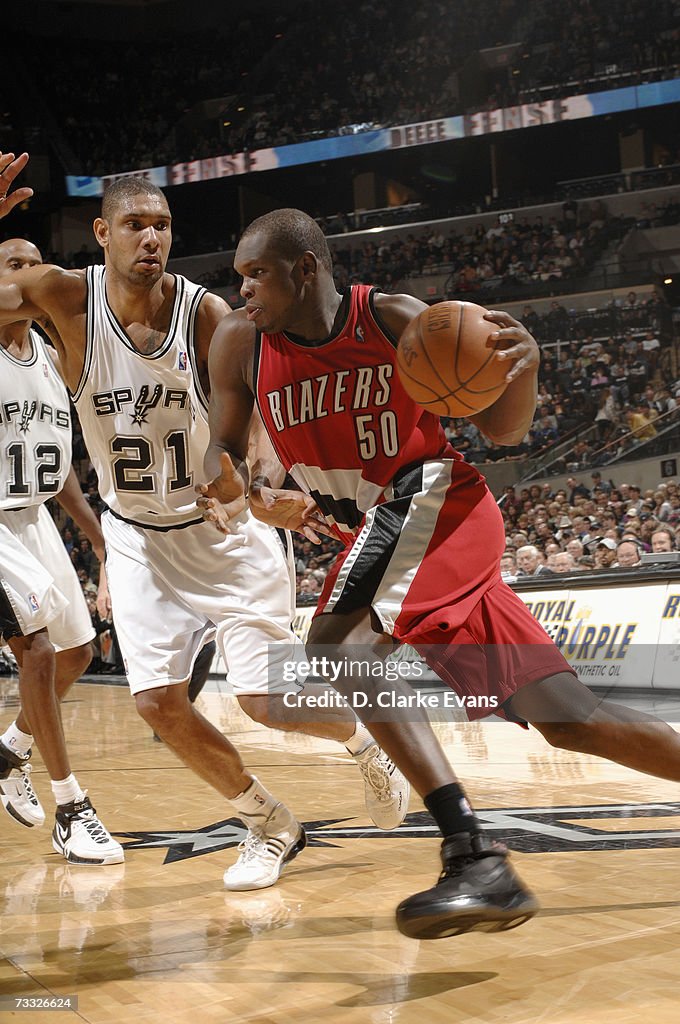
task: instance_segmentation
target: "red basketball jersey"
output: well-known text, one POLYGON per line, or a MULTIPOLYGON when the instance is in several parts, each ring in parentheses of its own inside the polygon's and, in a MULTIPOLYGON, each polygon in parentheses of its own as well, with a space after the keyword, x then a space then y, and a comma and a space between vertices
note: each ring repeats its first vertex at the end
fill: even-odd
POLYGON ((462 458, 448 443, 438 418, 422 409, 406 394, 396 371, 396 340, 381 322, 374 306, 375 288, 357 284, 346 291, 336 322, 342 325, 324 341, 310 341, 283 333, 258 335, 255 360, 255 390, 259 409, 279 459, 303 490, 311 494, 344 543, 351 543, 367 510, 393 497, 391 483, 402 469, 434 458, 462 458))

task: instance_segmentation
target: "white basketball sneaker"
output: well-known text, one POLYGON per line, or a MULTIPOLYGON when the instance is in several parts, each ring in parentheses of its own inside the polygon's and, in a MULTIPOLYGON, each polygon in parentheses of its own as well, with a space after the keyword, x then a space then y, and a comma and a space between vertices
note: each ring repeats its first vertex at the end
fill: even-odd
POLYGON ((277 881, 284 866, 297 856, 306 846, 307 841, 305 831, 286 806, 278 802, 269 817, 261 822, 251 818, 244 822, 250 827, 246 839, 239 845, 240 857, 224 874, 224 886, 230 891, 243 891, 267 888, 277 881))
POLYGON ((375 825, 383 830, 394 830, 403 822, 407 812, 410 794, 410 784, 387 754, 375 742, 363 751, 353 756, 364 778, 366 808, 375 825))
POLYGON ((124 861, 124 852, 122 846, 114 840, 98 818, 89 798, 85 795, 81 800, 57 807, 55 824, 52 836, 52 843, 55 851, 62 854, 69 863, 102 865, 117 864, 124 861))
POLYGON ((11 750, 0 742, 0 798, 7 813, 17 822, 27 827, 42 826, 45 820, 45 813, 32 787, 31 777, 30 753, 24 757, 11 750))

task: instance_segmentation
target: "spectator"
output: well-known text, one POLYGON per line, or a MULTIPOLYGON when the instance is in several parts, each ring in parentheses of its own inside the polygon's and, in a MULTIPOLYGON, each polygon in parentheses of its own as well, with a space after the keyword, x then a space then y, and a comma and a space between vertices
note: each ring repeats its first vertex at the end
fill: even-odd
POLYGON ((604 537, 596 542, 594 554, 594 567, 597 569, 607 569, 612 567, 616 561, 617 555, 617 543, 611 538, 604 537))
POLYGON ((657 432, 649 416, 649 410, 639 403, 634 410, 629 410, 625 413, 629 429, 639 442, 649 440, 656 436, 657 432))
POLYGON ((76 558, 76 568, 85 570, 89 578, 98 580, 99 564, 98 560, 92 549, 90 542, 87 538, 81 536, 78 543, 76 558))
POLYGON ((85 595, 92 594, 96 597, 97 591, 97 586, 89 575, 87 571, 84 567, 77 568, 77 575, 83 591, 85 595))
POLYGON ((560 574, 578 571, 579 567, 572 554, 567 550, 556 553, 553 557, 554 559, 552 567, 553 572, 560 574))
POLYGON ((550 571, 542 562, 541 553, 537 547, 533 545, 525 545, 517 549, 516 558, 518 569, 518 574, 520 577, 531 576, 535 577, 545 575, 550 575, 550 571))
MULTIPOLYGON (((604 387, 600 393, 598 399, 598 408, 595 417, 595 421, 598 432, 598 439, 600 443, 605 443, 611 437, 618 418, 615 399, 610 388, 604 387)), ((605 383, 609 383, 609 378, 606 378, 605 383)), ((591 380, 591 386, 595 385, 591 380)))
POLYGON ((501 577, 507 582, 514 581, 517 577, 517 563, 515 553, 507 551, 501 556, 500 565, 501 577))
POLYGON ((70 528, 66 527, 63 531, 62 536, 63 541, 66 549, 69 555, 70 555, 75 545, 75 543, 72 531, 70 528))
POLYGON ((585 555, 584 546, 581 541, 576 538, 572 538, 567 542, 565 550, 570 554, 576 563, 585 555))
POLYGON ((634 567, 640 565, 640 547, 637 541, 630 539, 622 539, 616 550, 617 561, 613 565, 619 567, 634 567))
POLYGON ((654 553, 670 552, 676 550, 676 539, 674 531, 669 526, 662 526, 655 529, 651 536, 651 546, 654 553))
POLYGON ((575 498, 581 496, 586 498, 590 498, 590 492, 587 487, 572 476, 568 478, 567 483, 569 490, 568 501, 570 506, 575 505, 575 498))
POLYGON ((641 489, 639 485, 635 484, 630 484, 628 491, 629 496, 628 500, 629 502, 627 510, 628 514, 632 514, 634 509, 639 515, 643 506, 643 500, 641 494, 641 489))

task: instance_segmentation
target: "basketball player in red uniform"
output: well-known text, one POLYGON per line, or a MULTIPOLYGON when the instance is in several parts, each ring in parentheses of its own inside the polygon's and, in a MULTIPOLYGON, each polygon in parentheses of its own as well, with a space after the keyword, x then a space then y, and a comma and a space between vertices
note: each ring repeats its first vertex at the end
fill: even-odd
MULTIPOLYGON (((466 697, 494 695, 505 718, 533 724, 552 745, 603 756, 635 769, 680 780, 680 737, 663 722, 599 700, 581 684, 565 659, 515 594, 500 580, 499 561, 504 542, 501 516, 482 476, 447 444, 438 420, 406 397, 395 369, 395 340, 425 304, 407 295, 383 295, 358 284, 340 296, 334 285, 330 252, 317 223, 299 210, 277 210, 253 222, 243 235, 234 258, 247 306, 221 322, 210 347, 211 445, 206 455, 205 503, 230 503, 249 486, 245 456, 254 401, 282 466, 263 453, 253 469, 250 503, 262 518, 309 532, 325 521, 346 545, 326 583, 310 632, 309 645, 342 655, 349 645, 379 653, 402 641, 414 645, 447 684, 466 697), (308 495, 279 491, 286 469, 308 495)), ((435 887, 404 900, 397 910, 397 925, 407 936, 433 938, 470 930, 496 930, 520 924, 534 914, 537 905, 508 865, 506 851, 486 839, 427 721, 410 713, 396 721, 369 721, 371 732, 417 789, 442 832, 442 873, 435 887)), ((525 435, 535 411, 539 350, 533 337, 507 313, 487 314, 503 346, 509 387, 492 407, 470 418, 494 442, 512 446, 525 435)), ((333 684, 348 696, 367 681, 346 676, 333 684)))

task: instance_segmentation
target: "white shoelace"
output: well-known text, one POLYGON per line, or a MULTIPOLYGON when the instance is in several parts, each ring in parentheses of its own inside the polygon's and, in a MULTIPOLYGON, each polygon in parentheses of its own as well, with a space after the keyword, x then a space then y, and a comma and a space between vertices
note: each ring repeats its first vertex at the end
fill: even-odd
POLYGON ((37 806, 40 804, 33 788, 30 776, 32 769, 30 762, 22 765, 19 769, 23 778, 23 786, 26 797, 31 803, 37 806))
POLYGON ((97 843, 104 844, 108 842, 110 838, 107 831, 96 816, 93 809, 87 809, 73 819, 74 824, 79 823, 92 839, 97 843))
POLYGON ((240 853, 239 860, 245 864, 255 859, 264 852, 267 852, 266 841, 264 835, 251 828, 248 832, 246 838, 239 844, 238 849, 240 853))
POLYGON ((384 753, 381 755, 373 756, 368 760, 364 762, 358 759, 357 763, 362 774, 376 794, 378 800, 386 801, 392 798, 389 772, 383 761, 388 759, 384 753))
POLYGON ((246 864, 257 859, 268 859, 276 861, 287 847, 285 841, 278 836, 268 836, 263 832, 251 828, 246 838, 238 847, 240 855, 237 863, 246 864))

